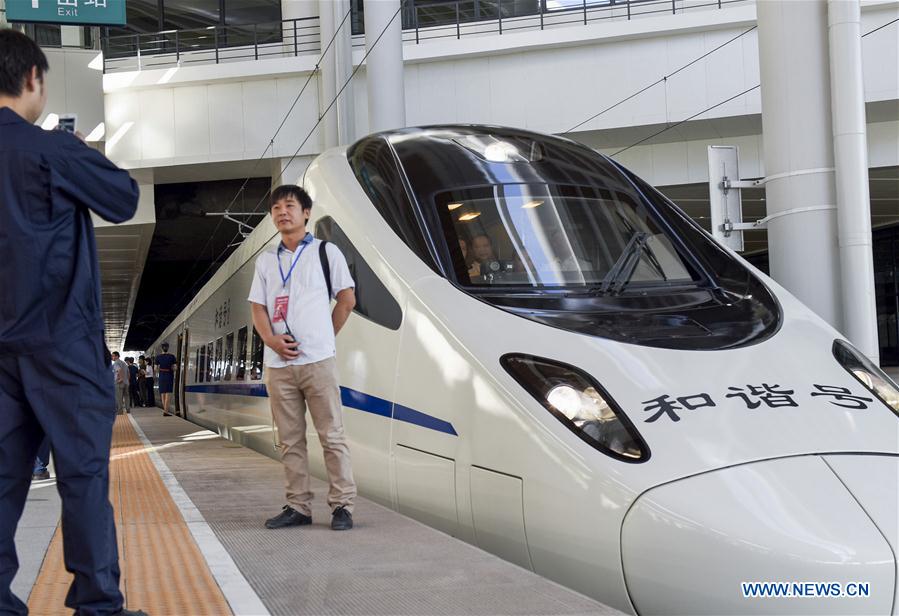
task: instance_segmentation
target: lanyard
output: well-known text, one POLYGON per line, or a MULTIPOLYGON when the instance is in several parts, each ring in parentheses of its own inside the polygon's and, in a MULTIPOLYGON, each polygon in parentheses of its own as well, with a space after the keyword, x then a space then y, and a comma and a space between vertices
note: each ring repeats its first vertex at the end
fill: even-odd
POLYGON ((288 282, 296 265, 307 245, 312 243, 304 238, 298 251, 286 275, 284 273, 280 259, 280 254, 283 248, 284 250, 283 244, 279 244, 277 254, 277 258, 279 267, 279 271, 282 281, 283 288, 286 288, 288 282))

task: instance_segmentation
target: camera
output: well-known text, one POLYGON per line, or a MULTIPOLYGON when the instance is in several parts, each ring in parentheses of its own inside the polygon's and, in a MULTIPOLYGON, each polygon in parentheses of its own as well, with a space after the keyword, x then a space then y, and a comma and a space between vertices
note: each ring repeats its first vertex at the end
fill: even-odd
POLYGON ((58 122, 57 129, 74 134, 76 132, 77 114, 60 114, 58 122))

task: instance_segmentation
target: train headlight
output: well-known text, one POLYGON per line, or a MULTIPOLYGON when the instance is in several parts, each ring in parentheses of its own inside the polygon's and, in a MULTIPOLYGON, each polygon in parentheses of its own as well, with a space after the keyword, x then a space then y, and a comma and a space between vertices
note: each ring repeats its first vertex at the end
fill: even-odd
POLYGON ((604 453, 622 461, 643 462, 649 458, 649 449, 631 422, 604 389, 586 373, 572 366, 551 360, 527 355, 511 354, 501 357, 501 364, 522 386, 548 410, 583 440, 604 453))
POLYGON ((859 351, 847 342, 842 340, 835 340, 833 344, 833 353, 838 362, 871 392, 899 416, 899 387, 878 367, 859 351))

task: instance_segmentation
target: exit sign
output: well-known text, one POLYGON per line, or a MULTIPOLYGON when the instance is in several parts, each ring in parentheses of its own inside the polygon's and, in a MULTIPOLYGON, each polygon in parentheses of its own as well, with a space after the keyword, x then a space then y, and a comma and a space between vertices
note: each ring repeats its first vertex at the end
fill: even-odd
POLYGON ((6 6, 7 20, 11 22, 35 22, 52 23, 64 25, 126 25, 125 0, 6 0, 6 6))

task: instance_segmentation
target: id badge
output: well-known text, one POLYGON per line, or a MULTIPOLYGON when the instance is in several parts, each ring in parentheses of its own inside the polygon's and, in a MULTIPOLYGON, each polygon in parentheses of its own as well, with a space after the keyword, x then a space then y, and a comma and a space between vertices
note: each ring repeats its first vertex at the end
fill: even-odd
POLYGON ((287 314, 289 303, 289 296, 276 296, 274 303, 274 313, 272 319, 272 323, 284 322, 287 314))

